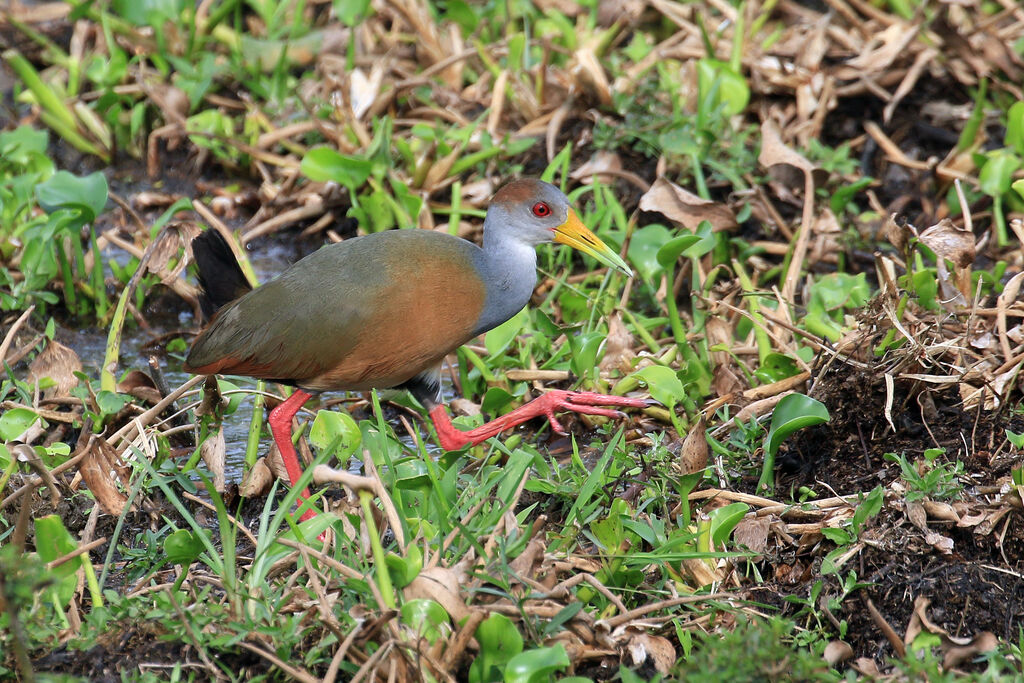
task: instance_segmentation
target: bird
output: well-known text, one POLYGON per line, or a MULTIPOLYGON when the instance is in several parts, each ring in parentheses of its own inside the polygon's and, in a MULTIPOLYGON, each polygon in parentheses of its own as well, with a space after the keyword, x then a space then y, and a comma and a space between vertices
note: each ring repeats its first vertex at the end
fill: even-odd
MULTIPOLYGON (((555 410, 622 418, 617 408, 648 406, 647 399, 557 389, 468 432, 454 427, 441 397, 441 365, 446 356, 470 340, 512 318, 529 302, 536 284, 536 246, 550 242, 568 245, 629 276, 631 272, 625 261, 582 223, 565 194, 551 183, 523 177, 506 184, 494 194, 484 220, 482 246, 450 234, 420 229, 389 230, 355 237, 323 247, 291 265, 275 279, 253 289, 221 232, 209 229, 193 239, 191 247, 197 265, 203 311, 211 320, 192 343, 183 368, 196 375, 226 374, 248 376, 296 387, 292 394, 270 412, 268 423, 293 487, 302 473, 292 442, 292 419, 303 405, 319 392, 407 388, 427 410, 442 448, 451 451, 478 444, 534 417, 547 417, 554 431, 565 433, 555 416, 555 410)), ((317 513, 309 507, 299 520, 305 521, 317 513)), ((307 488, 299 496, 300 506, 310 496, 307 488)))

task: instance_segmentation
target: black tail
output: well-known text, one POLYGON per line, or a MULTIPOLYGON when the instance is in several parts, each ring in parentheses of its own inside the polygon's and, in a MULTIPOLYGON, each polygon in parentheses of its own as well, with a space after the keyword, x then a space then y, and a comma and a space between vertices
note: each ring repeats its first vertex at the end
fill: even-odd
POLYGON ((208 229, 193 239, 191 245, 194 258, 198 267, 201 290, 200 302, 204 315, 209 319, 222 307, 239 298, 253 289, 224 237, 216 229, 208 229))

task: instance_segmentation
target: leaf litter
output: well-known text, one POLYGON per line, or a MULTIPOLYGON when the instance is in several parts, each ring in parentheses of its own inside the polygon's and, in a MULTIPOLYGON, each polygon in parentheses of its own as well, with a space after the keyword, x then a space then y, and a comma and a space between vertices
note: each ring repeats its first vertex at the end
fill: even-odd
MULTIPOLYGON (((681 313, 691 331, 700 312, 714 316, 696 334, 714 346, 714 380, 695 427, 685 436, 658 410, 647 411, 629 437, 637 447, 653 447, 650 433, 667 432, 684 475, 701 469, 710 460, 703 425, 715 436, 770 414, 785 394, 800 390, 826 404, 832 422, 800 432, 782 447, 775 495, 762 495, 749 476, 736 479, 736 490, 703 486, 683 497, 701 516, 735 501, 751 507, 732 537, 755 557, 684 560, 678 587, 716 591, 625 604, 616 588, 602 583, 596 546, 566 555, 548 542, 542 517, 527 525, 528 548, 513 560, 517 583, 506 597, 487 594, 489 567, 500 565, 499 538, 522 530, 515 516, 533 499, 520 482, 492 534, 457 561, 435 553, 405 591, 407 599, 430 598, 467 621, 432 643, 399 629, 396 612, 368 602, 347 634, 332 616, 340 588, 320 575, 311 557, 351 580, 367 580, 364 569, 344 566, 315 548, 292 542, 271 576, 301 567, 288 584, 303 587, 288 612, 324 621, 320 637, 337 630, 335 658, 360 676, 413 680, 425 673, 447 680, 473 657, 475 627, 495 613, 521 624, 564 616, 563 629, 548 640, 564 645, 574 670, 599 680, 618 665, 667 673, 679 658, 679 631, 716 631, 732 623, 709 618, 709 604, 754 614, 753 601, 785 610, 788 597, 809 595, 825 560, 869 585, 842 606, 849 642, 831 641, 824 656, 872 677, 888 673, 878 648, 902 656, 922 632, 938 637, 945 670, 960 671, 1001 639, 1013 642, 1022 623, 1024 548, 1021 488, 1010 479, 1022 456, 1004 433, 1024 431, 1018 412, 1023 343, 1020 248, 995 251, 989 204, 978 202, 974 218, 950 219, 944 198, 953 180, 969 180, 977 170, 966 151, 924 127, 914 111, 926 103, 953 140, 971 112, 965 90, 989 78, 989 86, 1020 100, 1021 56, 1010 47, 1024 35, 1020 8, 1009 2, 983 21, 971 13, 973 3, 939 3, 936 17, 902 17, 862 2, 827 2, 828 12, 789 2, 777 3, 778 34, 769 41, 746 40, 741 61, 761 108, 743 113, 761 132, 757 172, 766 180, 748 192, 727 193, 722 179, 711 179, 712 200, 682 187, 677 158, 634 164, 633 149, 584 153, 615 96, 635 89, 658 61, 674 60, 691 81, 688 64, 706 55, 708 19, 722 22, 710 47, 723 59, 737 36, 737 9, 721 3, 703 7, 653 0, 598 13, 616 46, 649 21, 672 24, 646 56, 625 65, 617 79, 607 65, 605 45, 588 39, 575 47, 564 65, 539 68, 537 82, 494 64, 512 50, 506 41, 474 46, 417 1, 375 3, 376 15, 353 29, 317 31, 322 51, 282 53, 317 74, 298 95, 308 111, 271 112, 251 99, 211 93, 204 103, 263 122, 257 139, 190 134, 185 117, 193 103, 179 89, 135 75, 164 121, 146 140, 145 167, 150 176, 174 177, 178 165, 220 177, 244 169, 252 184, 234 188, 179 172, 180 191, 160 197, 144 186, 132 187, 99 248, 126 250, 193 309, 196 299, 177 253, 195 226, 151 235, 144 220, 131 230, 133 210, 149 215, 180 197, 206 194, 211 203, 193 207, 205 223, 238 226, 243 246, 292 229, 341 239, 352 225, 341 219, 353 204, 352 190, 329 181, 298 181, 314 130, 345 155, 364 154, 373 146, 375 117, 391 115, 399 140, 440 120, 475 131, 449 146, 427 145, 413 168, 395 167, 389 175, 425 199, 411 221, 426 228, 443 227, 458 182, 465 210, 484 208, 498 175, 482 133, 511 142, 541 135, 515 157, 524 172, 538 172, 569 142, 574 146, 574 179, 614 184, 635 228, 661 219, 694 230, 706 219, 715 231, 743 234, 762 248, 743 264, 754 283, 775 268, 778 287, 759 286, 760 297, 777 305, 754 310, 740 277, 720 279, 681 313), (869 306, 845 316, 843 336, 834 340, 796 325, 812 299, 808 273, 833 272, 840 251, 879 285, 869 306), (823 194, 864 174, 877 178, 863 193, 875 217, 843 223, 869 245, 885 238, 895 248, 865 252, 844 245, 841 224, 823 194), (816 351, 791 378, 753 385, 759 331, 773 351, 795 357, 801 344, 816 351), (923 306, 896 282, 913 270, 919 244, 936 255, 934 306, 923 306), (909 485, 897 456, 921 478, 961 460, 967 469, 950 474, 958 494, 938 500, 909 485), (860 167, 831 171, 802 151, 816 139, 850 143, 860 167), (832 531, 850 527, 868 491, 881 487, 880 507, 849 545, 837 548, 832 531), (1009 265, 1002 295, 972 296, 972 275, 999 258, 1009 265), (582 583, 608 598, 612 616, 565 612, 582 583), (793 503, 786 494, 803 486, 833 494, 793 503), (333 104, 330 118, 307 116, 313 101, 333 104), (343 50, 355 40, 356 67, 348 68, 343 50), (747 567, 756 566, 764 580, 751 581, 747 567), (478 166, 459 164, 477 154, 478 166), (480 77, 467 85, 465 70, 480 77)), ((170 391, 144 393, 148 408, 125 407, 95 436, 83 424, 72 459, 51 470, 25 455, 29 475, 0 504, 9 520, 56 510, 86 546, 95 541, 98 510, 140 525, 169 511, 156 493, 135 497, 124 461, 129 453, 155 454, 156 440, 172 437, 169 415, 200 380, 191 380, 170 391), (59 495, 76 471, 100 505, 88 518, 59 495), (45 484, 46 498, 26 495, 45 484)), ((55 384, 32 398, 36 413, 61 424, 99 410, 97 395, 69 395, 80 362, 74 352, 19 318, 6 332, 0 356, 13 367, 35 353, 25 377, 50 377, 55 384)), ((39 659, 39 668, 100 669, 125 656, 136 662, 185 660, 213 677, 218 669, 184 640, 155 653, 144 625, 93 647, 86 664, 71 665, 62 651, 39 659)), ((653 358, 681 369, 679 357, 661 361, 674 344, 631 336, 618 313, 612 317, 602 371, 612 377, 653 358)), ((320 473, 342 485, 351 514, 359 516, 358 490, 372 490, 378 502, 376 528, 388 539, 400 529, 378 475, 358 479, 320 473)), ((253 635, 233 663, 240 673, 276 666, 300 680, 318 679, 253 635)), ((656 300, 690 295, 687 274, 706 276, 710 260, 693 259, 660 283, 656 300)), ((223 433, 219 432, 202 449, 222 491, 223 433)), ((253 466, 244 485, 264 492, 277 467, 253 466)), ((36 7, 17 7, 17 19, 31 25, 62 21, 36 7)), ((103 49, 95 24, 78 22, 74 40, 103 49)), ((473 237, 476 224, 459 221, 458 234, 473 237)), ((756 19, 763 5, 749 2, 745 19, 756 19)), ((48 440, 42 432, 20 436, 26 444, 48 440)), ((576 8, 542 2, 579 19, 576 8)), ((153 37, 141 33, 137 45, 151 50, 153 37)), ((23 521, 13 521, 16 539, 27 535, 23 521)), ((971 151, 981 148, 988 127, 983 125, 971 151)), ((155 383, 137 378, 127 393, 155 383)), ((339 675, 333 661, 323 679, 339 675)))

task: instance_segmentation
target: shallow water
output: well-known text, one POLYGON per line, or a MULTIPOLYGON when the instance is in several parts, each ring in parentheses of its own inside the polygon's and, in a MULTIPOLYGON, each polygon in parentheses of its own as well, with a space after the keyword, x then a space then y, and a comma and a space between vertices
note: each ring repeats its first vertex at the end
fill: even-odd
MULTIPOLYGON (((224 423, 226 450, 225 476, 230 481, 239 481, 244 473, 245 449, 252 409, 252 398, 247 396, 233 414, 226 417, 224 423)), ((58 329, 57 340, 73 349, 79 356, 85 373, 90 377, 99 377, 107 340, 108 329, 92 328, 68 329, 58 329)), ((248 255, 259 280, 264 282, 280 274, 288 265, 302 256, 296 244, 283 244, 278 240, 257 245, 248 255)), ((153 352, 145 346, 155 339, 140 328, 129 315, 121 342, 119 376, 130 370, 138 369, 151 376, 147 357, 153 352)), ((159 353, 162 374, 172 390, 187 381, 192 375, 183 371, 181 358, 159 353)), ((149 321, 155 334, 186 332, 196 326, 191 312, 183 311, 178 317, 178 324, 159 324, 155 319, 149 321)), ((127 256, 117 248, 104 255, 118 261, 127 260, 127 256)), ((233 382, 243 388, 252 388, 255 382, 238 380, 233 382)), ((265 439, 261 442, 260 453, 266 453, 269 441, 265 439)), ((179 401, 178 408, 183 408, 186 404, 179 401)), ((314 244, 307 244, 308 248, 315 248, 314 244)))

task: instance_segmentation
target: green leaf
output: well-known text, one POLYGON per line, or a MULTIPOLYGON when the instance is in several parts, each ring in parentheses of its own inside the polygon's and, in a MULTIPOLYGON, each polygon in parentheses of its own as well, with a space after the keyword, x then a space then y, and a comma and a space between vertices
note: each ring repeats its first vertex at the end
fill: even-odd
POLYGON ((673 234, 665 225, 651 224, 635 231, 630 241, 627 253, 629 262, 634 265, 639 273, 645 280, 650 281, 664 270, 664 266, 659 261, 658 255, 661 248, 673 239, 673 234))
POLYGON ((113 415, 119 412, 126 405, 131 401, 131 396, 106 390, 102 390, 96 393, 96 401, 101 415, 113 415))
POLYGON ((160 30, 164 22, 173 21, 180 17, 185 6, 185 0, 113 0, 111 7, 113 11, 127 21, 137 26, 149 26, 160 30))
POLYGON ((504 667, 511 658, 522 652, 523 640, 514 623, 507 617, 499 613, 493 613, 477 627, 475 636, 481 652, 471 665, 468 678, 469 683, 488 683, 501 680, 504 667))
POLYGON ((206 549, 203 541, 195 532, 185 529, 178 529, 164 539, 163 547, 169 563, 188 566, 206 549))
POLYGON ((711 539, 714 544, 721 545, 726 542, 738 523, 747 513, 749 508, 745 503, 737 502, 712 510, 710 514, 711 522, 711 539))
POLYGON ((656 255, 657 262, 663 267, 667 267, 676 263, 680 255, 686 250, 700 242, 702 238, 695 234, 685 234, 671 239, 659 248, 656 255))
POLYGON ((516 397, 505 389, 496 386, 488 388, 481 402, 481 411, 486 414, 493 415, 500 414, 504 407, 514 400, 516 397))
POLYGON ((632 375, 647 385, 653 399, 666 406, 671 411, 676 404, 685 397, 685 388, 676 373, 670 368, 658 365, 652 365, 641 369, 632 375))
POLYGON ((362 440, 361 432, 357 423, 347 412, 319 410, 310 429, 309 436, 309 442, 317 448, 323 450, 333 445, 336 450, 336 457, 340 460, 348 457, 358 449, 362 440))
POLYGON ((300 167, 301 172, 312 180, 323 182, 332 181, 352 190, 356 189, 365 184, 372 172, 372 162, 366 159, 341 154, 332 148, 326 147, 317 147, 309 150, 303 158, 300 167))
POLYGON ((429 599, 414 599, 405 602, 401 608, 401 622, 432 644, 438 639, 449 624, 449 616, 445 610, 437 601, 429 599))
POLYGON ((529 311, 525 308, 507 321, 486 333, 484 343, 490 357, 495 358, 502 354, 525 326, 529 318, 529 311))
POLYGON ((504 683, 538 683, 549 680, 552 675, 557 671, 567 668, 570 663, 566 650, 561 643, 552 647, 538 648, 522 652, 511 659, 505 667, 504 683))
POLYGON ((368 9, 370 5, 370 0, 334 0, 334 5, 335 13, 340 21, 347 26, 355 26, 358 21, 366 18, 368 9))
POLYGON ((1007 438, 1015 448, 1021 449, 1024 448, 1024 433, 1018 434, 1006 429, 1005 431, 1007 438))
POLYGON ((979 173, 979 188, 986 194, 992 197, 1002 196, 1009 190, 1013 181, 1013 174, 1023 165, 1020 157, 1005 149, 999 149, 986 153, 987 160, 979 173))
POLYGON ((725 113, 730 116, 741 113, 746 107, 750 97, 750 90, 744 78, 739 74, 732 70, 728 63, 719 60, 708 58, 702 58, 697 61, 698 91, 705 99, 715 90, 716 80, 718 100, 724 107, 725 113))
POLYGON ((419 457, 404 460, 395 465, 395 483, 398 488, 409 490, 410 489, 419 489, 427 487, 431 484, 431 480, 427 466, 419 457))
POLYGON ((1014 181, 1011 185, 1011 188, 1019 194, 1024 199, 1024 179, 1014 181))
POLYGON ((830 421, 830 416, 826 407, 820 401, 801 394, 794 393, 786 396, 780 400, 773 413, 771 426, 765 439, 764 446, 766 452, 773 456, 777 453, 779 445, 789 436, 800 429, 830 421))
POLYGON ((59 209, 73 209, 79 211, 80 225, 93 222, 102 211, 106 204, 108 196, 108 185, 105 177, 98 172, 80 178, 64 170, 56 172, 51 178, 36 187, 36 196, 40 204, 49 214, 59 209))
MULTIPOLYGON (((54 514, 38 518, 34 520, 36 550, 43 561, 49 563, 77 549, 77 543, 65 527, 60 517, 54 514)), ((81 566, 81 560, 65 562, 53 569, 53 574, 57 581, 54 591, 61 608, 70 603, 77 586, 76 572, 81 566)))
POLYGON ((406 551, 406 556, 402 557, 390 552, 385 558, 395 588, 401 589, 409 585, 419 574, 422 569, 422 553, 417 545, 410 544, 406 551))
POLYGON ((28 408, 22 407, 7 409, 0 417, 0 441, 10 441, 19 437, 40 418, 35 412, 28 408))
POLYGON ((1007 113, 1007 119, 1006 132, 1004 140, 1006 145, 1014 150, 1018 156, 1024 157, 1024 101, 1018 101, 1011 106, 1007 113))

